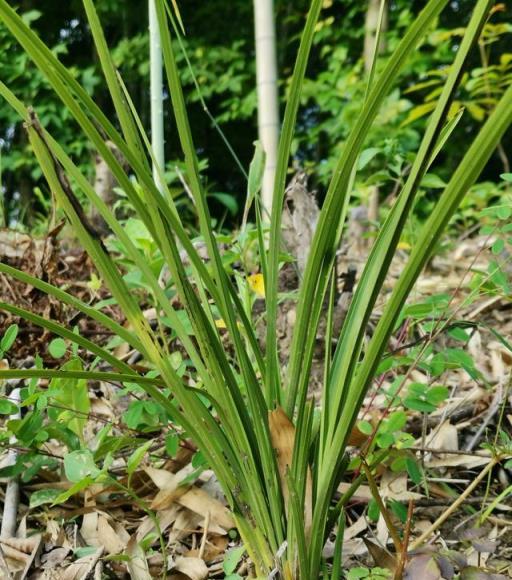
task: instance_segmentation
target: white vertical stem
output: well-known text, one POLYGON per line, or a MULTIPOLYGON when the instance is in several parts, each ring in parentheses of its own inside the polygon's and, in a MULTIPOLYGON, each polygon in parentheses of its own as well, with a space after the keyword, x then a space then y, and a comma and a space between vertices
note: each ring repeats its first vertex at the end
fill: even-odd
MULTIPOLYGON (((19 479, 16 474, 8 479, 5 492, 3 513, 1 519, 0 538, 10 538, 15 537, 17 526, 17 518, 19 499, 19 479)), ((17 438, 13 435, 10 439, 9 444, 13 446, 9 451, 6 466, 10 466, 16 463, 18 453, 15 447, 17 443, 17 438)), ((20 388, 14 388, 8 399, 17 405, 20 403, 20 388)), ((21 419, 21 414, 19 410, 16 413, 10 416, 10 420, 21 419)))
POLYGON ((259 139, 266 154, 266 164, 262 187, 262 195, 263 207, 266 214, 270 215, 272 204, 274 181, 277 162, 277 154, 280 124, 279 123, 279 109, 277 79, 277 68, 276 45, 273 0, 254 0, 255 32, 257 76, 258 116, 259 139))
POLYGON ((155 160, 153 164, 153 176, 155 183, 161 192, 163 188, 160 178, 158 174, 157 167, 163 172, 165 168, 164 145, 163 91, 162 62, 162 56, 160 34, 155 5, 155 0, 148 0, 149 4, 149 27, 150 49, 150 95, 151 117, 151 139, 153 152, 155 160))

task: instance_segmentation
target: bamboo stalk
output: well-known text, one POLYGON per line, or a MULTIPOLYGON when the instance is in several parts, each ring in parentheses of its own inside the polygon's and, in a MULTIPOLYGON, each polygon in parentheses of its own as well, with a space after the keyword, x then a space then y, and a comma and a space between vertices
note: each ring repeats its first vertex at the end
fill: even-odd
POLYGON ((279 118, 279 109, 277 79, 277 66, 273 0, 254 0, 255 36, 257 75, 258 121, 259 139, 266 155, 266 161, 262 187, 262 197, 264 213, 266 220, 270 216, 272 205, 274 183, 277 164, 277 155, 280 125, 279 118))
POLYGON ((161 42, 158 21, 156 13, 155 0, 148 0, 149 22, 150 50, 150 94, 151 116, 151 142, 154 155, 153 170, 153 177, 156 185, 161 192, 163 187, 158 169, 163 172, 165 168, 164 139, 163 89, 163 72, 161 42))

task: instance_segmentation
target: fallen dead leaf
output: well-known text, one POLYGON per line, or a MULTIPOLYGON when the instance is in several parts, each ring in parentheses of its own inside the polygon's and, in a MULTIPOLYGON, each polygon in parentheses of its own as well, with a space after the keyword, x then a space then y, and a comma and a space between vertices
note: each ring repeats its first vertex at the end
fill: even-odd
POLYGON ((100 545, 104 547, 107 554, 117 554, 122 552, 126 548, 126 543, 122 540, 114 529, 109 523, 106 517, 101 514, 98 519, 97 535, 100 545))
POLYGON ((103 549, 101 546, 94 554, 81 558, 70 564, 62 573, 61 580, 82 580, 88 577, 95 567, 103 553, 103 549))
POLYGON ((4 538, 0 539, 0 547, 7 565, 11 573, 19 573, 16 577, 21 579, 25 578, 41 546, 42 538, 41 533, 27 538, 4 538))
POLYGON ((376 566, 384 568, 387 568, 393 572, 395 571, 397 564, 396 557, 390 554, 387 550, 373 542, 365 538, 362 538, 368 550, 374 561, 376 566))
POLYGON ((404 580, 443 580, 439 566, 434 558, 431 554, 420 554, 409 559, 404 571, 404 580))
POLYGON ((146 468, 145 470, 155 484, 159 489, 159 491, 151 503, 151 509, 159 511, 169 508, 179 497, 186 493, 190 486, 180 486, 181 482, 194 470, 193 466, 190 464, 175 474, 163 469, 157 469, 150 467, 146 468))
MULTIPOLYGON (((161 533, 167 530, 175 521, 181 509, 178 505, 174 505, 167 509, 159 512, 158 517, 159 525, 161 533)), ((141 522, 137 531, 137 540, 140 541, 151 532, 155 529, 155 521, 147 515, 141 522)))
POLYGON ((208 568, 203 559, 196 557, 178 557, 175 562, 173 569, 186 575, 191 580, 203 580, 207 578, 209 573, 208 568))
POLYGON ((41 556, 41 568, 46 569, 53 569, 62 564, 71 553, 71 549, 66 547, 57 547, 46 553, 41 556))
POLYGON ((210 514, 210 520, 211 524, 216 524, 227 530, 234 528, 235 524, 231 513, 220 501, 215 499, 200 488, 194 487, 177 499, 177 502, 188 509, 203 517, 208 511, 210 514))
MULTIPOLYGON (((444 422, 436 428, 432 430, 426 439, 425 446, 434 449, 445 449, 449 451, 459 451, 458 430, 449 420, 444 422)), ((447 455, 443 455, 440 457, 444 457, 447 455)))
MULTIPOLYGON (((288 489, 287 474, 292 462, 295 437, 295 427, 282 408, 278 408, 273 411, 269 412, 269 426, 272 444, 277 456, 277 462, 286 513, 288 514, 289 491, 288 489)), ((304 521, 306 538, 308 537, 311 526, 312 516, 312 481, 310 469, 308 467, 304 511, 304 521)))
POLYGON ((129 556, 129 560, 127 562, 128 571, 132 580, 150 580, 152 579, 145 553, 141 547, 135 535, 133 535, 128 542, 125 553, 129 556))

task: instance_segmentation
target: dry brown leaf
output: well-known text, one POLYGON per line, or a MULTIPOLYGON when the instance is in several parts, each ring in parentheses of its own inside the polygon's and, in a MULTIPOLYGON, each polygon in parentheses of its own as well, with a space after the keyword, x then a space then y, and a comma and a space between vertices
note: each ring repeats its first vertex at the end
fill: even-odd
MULTIPOLYGON (((288 516, 288 509, 289 493, 287 479, 287 473, 292 463, 295 437, 295 427, 282 408, 278 408, 273 411, 269 412, 269 428, 273 447, 276 453, 281 486, 286 512, 288 516)), ((312 518, 312 481, 310 469, 308 468, 305 499, 305 512, 304 516, 306 539, 309 535, 312 518)))
POLYGON ((194 469, 191 463, 175 474, 165 469, 158 469, 149 467, 144 470, 150 477, 155 485, 160 489, 151 504, 151 509, 159 511, 169 508, 179 497, 186 493, 190 486, 180 486, 180 484, 194 469))
POLYGON ((80 534, 88 546, 99 546, 100 544, 98 538, 97 528, 98 524, 98 514, 95 510, 96 502, 91 490, 87 489, 84 494, 84 508, 92 508, 92 511, 83 515, 81 528, 80 529, 80 534))
POLYGON ((46 523, 45 538, 46 543, 51 546, 68 547, 63 543, 61 535, 62 530, 60 525, 56 521, 52 519, 48 519, 46 523))
POLYGON ((456 467, 463 466, 468 469, 480 467, 488 464, 491 458, 489 457, 483 457, 483 452, 482 455, 474 456, 462 454, 458 455, 446 455, 446 457, 440 457, 434 456, 434 458, 426 461, 425 464, 428 468, 451 467, 456 467))
POLYGON ((103 553, 103 548, 99 547, 94 554, 81 558, 70 564, 62 573, 61 580, 82 580, 88 577, 95 567, 99 559, 103 553))
POLYGON ((116 533, 121 540, 124 543, 125 547, 130 538, 130 535, 126 530, 125 524, 122 523, 118 521, 114 521, 116 522, 113 522, 113 527, 116 533))
POLYGON ((351 558, 367 554, 368 551, 362 539, 360 538, 354 538, 343 542, 343 563, 344 563, 351 558))
POLYGON ((66 547, 57 547, 46 553, 41 556, 41 568, 46 569, 53 569, 62 564, 71 553, 71 549, 66 547))
POLYGON ((175 570, 182 573, 192 580, 203 580, 208 577, 208 568, 203 559, 196 557, 178 557, 175 562, 174 569, 175 570))
POLYGON ((0 541, 0 546, 6 565, 11 573, 18 573, 16 577, 20 579, 25 578, 41 546, 42 536, 40 534, 27 538, 2 538, 0 541))
POLYGON ((230 511, 220 502, 201 489, 194 486, 186 493, 177 499, 178 503, 183 506, 204 518, 205 515, 208 511, 210 514, 210 523, 219 525, 226 530, 236 527, 230 511))
POLYGON ((32 238, 29 235, 20 233, 16 231, 7 229, 2 229, 0 232, 0 256, 3 258, 22 258, 27 250, 29 249, 33 242, 32 238))
POLYGON ((445 449, 448 451, 459 451, 459 440, 457 426, 452 425, 448 419, 430 432, 426 439, 425 446, 434 449, 445 449))
POLYGON ((388 469, 382 476, 380 484, 380 494, 383 499, 393 499, 399 501, 405 501, 422 499, 423 495, 419 493, 408 491, 408 477, 406 473, 394 473, 388 469))
POLYGON ((130 557, 127 563, 128 572, 129 572, 131 580, 150 580, 152 579, 145 553, 141 547, 135 535, 133 535, 128 542, 126 549, 126 554, 130 557))
POLYGON ((355 523, 345 529, 343 533, 343 540, 347 540, 351 539, 355 537, 365 530, 368 526, 368 522, 366 516, 361 516, 355 523))
MULTIPOLYGON (((369 486, 365 485, 362 485, 357 488, 357 490, 353 496, 353 500, 357 502, 365 502, 370 501, 373 497, 369 486)), ((351 488, 351 484, 347 482, 342 482, 338 487, 337 491, 342 495, 347 492, 351 488)))
POLYGON ((164 469, 159 469, 151 467, 146 467, 144 470, 149 476, 153 482, 160 490, 165 489, 171 488, 176 485, 176 475, 164 469))
POLYGON ((320 210, 314 193, 309 191, 307 185, 307 174, 303 171, 299 171, 292 179, 285 190, 285 200, 282 218, 282 231, 283 239, 288 251, 297 258, 297 264, 300 272, 304 271, 306 262, 311 246, 320 210))
POLYGON ((149 507, 153 510, 160 511, 167 509, 173 505, 177 500, 181 496, 186 493, 189 488, 184 486, 179 487, 177 482, 175 487, 165 490, 159 491, 151 503, 149 507))
POLYGON ((440 570, 439 566, 434 558, 431 554, 421 554, 411 557, 404 570, 404 580, 442 580, 441 570, 440 570))
MULTIPOLYGON (((180 510, 179 506, 175 505, 158 513, 159 526, 162 534, 170 525, 174 523, 180 510)), ((147 516, 141 522, 137 531, 137 539, 140 541, 151 532, 155 529, 155 521, 147 516)), ((118 529, 118 534, 120 533, 118 529)))
MULTIPOLYGON (((225 536, 211 535, 206 541, 203 553, 202 558, 205 562, 210 562, 215 559, 226 550, 229 542, 225 536)), ((188 557, 198 557, 200 551, 197 547, 196 549, 190 550, 184 554, 188 557)))
POLYGON ((276 453, 283 497, 286 511, 288 512, 289 493, 287 479, 287 473, 292 463, 295 435, 295 427, 282 408, 277 408, 276 410, 269 412, 269 427, 273 447, 276 453))
POLYGON ((463 392, 461 396, 453 398, 448 403, 434 411, 430 416, 433 417, 448 417, 458 410, 466 406, 472 407, 474 403, 477 403, 483 399, 488 395, 488 392, 482 388, 477 386, 467 391, 463 392))
POLYGON ((365 538, 363 538, 365 544, 368 550, 374 561, 376 566, 384 568, 387 568, 393 572, 395 571, 397 564, 396 557, 390 554, 387 550, 373 542, 365 538))
POLYGON ((200 524, 204 519, 203 517, 189 510, 183 509, 179 511, 178 515, 173 524, 173 526, 169 533, 169 545, 171 545, 186 538, 196 531, 197 531, 200 524))
POLYGON ((42 538, 40 534, 26 538, 1 538, 0 542, 3 548, 7 546, 25 554, 30 554, 39 547, 42 538))
POLYGON ((4 578, 8 579, 11 578, 11 573, 9 569, 8 564, 1 550, 0 551, 0 578, 4 578))
POLYGON ((109 523, 106 517, 100 514, 98 521, 97 535, 100 545, 104 547, 107 554, 117 554, 123 551, 127 544, 122 540, 114 529, 109 523))

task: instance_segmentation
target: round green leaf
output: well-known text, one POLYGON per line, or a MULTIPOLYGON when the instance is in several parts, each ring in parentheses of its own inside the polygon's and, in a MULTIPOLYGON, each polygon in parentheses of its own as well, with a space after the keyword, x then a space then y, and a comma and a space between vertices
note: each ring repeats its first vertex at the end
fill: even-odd
POLYGON ((365 435, 370 436, 373 432, 373 427, 371 423, 368 421, 365 420, 358 422, 358 427, 359 431, 365 435))
POLYGON ((67 345, 64 339, 60 338, 55 338, 50 342, 48 346, 48 350, 50 354, 53 358, 62 358, 65 354, 67 350, 67 345))
POLYGON ((30 509, 46 504, 53 503, 58 496, 60 495, 61 491, 57 489, 45 489, 39 490, 31 494, 30 499, 30 509))
POLYGON ((93 456, 90 450, 85 449, 72 452, 64 457, 64 468, 67 479, 72 482, 79 482, 89 476, 93 477, 93 478, 99 475, 100 471, 94 462, 93 456))
POLYGON ((0 399, 0 415, 11 415, 17 412, 18 408, 16 404, 6 399, 0 399))

